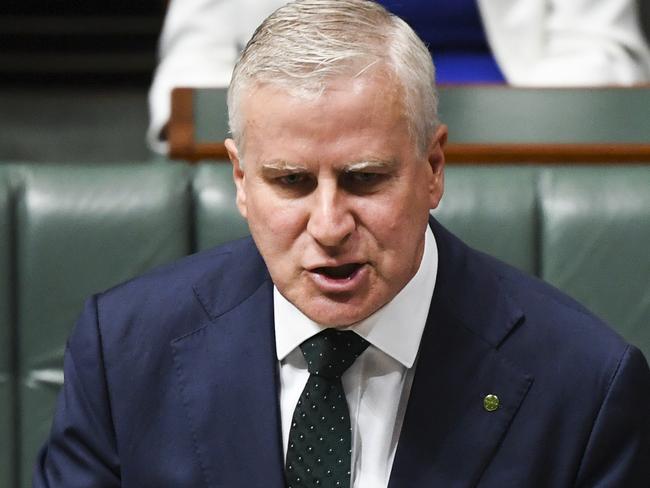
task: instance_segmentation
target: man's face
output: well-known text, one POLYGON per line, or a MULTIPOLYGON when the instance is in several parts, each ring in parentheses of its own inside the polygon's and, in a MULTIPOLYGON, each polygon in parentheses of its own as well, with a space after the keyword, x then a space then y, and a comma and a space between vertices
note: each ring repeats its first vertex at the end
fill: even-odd
POLYGON ((419 155, 403 114, 400 88, 383 76, 334 80, 323 95, 314 100, 295 97, 278 87, 264 85, 249 92, 241 105, 245 120, 243 148, 238 151, 231 139, 226 142, 232 162, 239 211, 247 219, 253 237, 281 294, 312 320, 327 326, 346 326, 366 318, 392 299, 416 273, 423 253, 424 235, 430 209, 437 207, 443 191, 443 145, 446 139, 446 127, 439 128, 426 154, 419 155))

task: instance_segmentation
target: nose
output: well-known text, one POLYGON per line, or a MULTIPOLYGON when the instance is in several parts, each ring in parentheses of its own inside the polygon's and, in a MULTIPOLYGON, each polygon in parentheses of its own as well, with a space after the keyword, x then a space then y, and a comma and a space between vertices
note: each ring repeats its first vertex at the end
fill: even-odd
POLYGON ((347 201, 346 197, 337 187, 336 182, 320 182, 313 196, 312 206, 307 227, 309 234, 321 245, 325 247, 335 247, 345 243, 356 227, 355 220, 347 201))

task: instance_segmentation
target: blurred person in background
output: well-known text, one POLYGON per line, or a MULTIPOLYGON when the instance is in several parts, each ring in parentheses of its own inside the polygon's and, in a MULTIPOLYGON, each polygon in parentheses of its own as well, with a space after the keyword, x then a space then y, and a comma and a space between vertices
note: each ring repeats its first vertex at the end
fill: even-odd
MULTIPOLYGON (((650 81, 650 50, 642 34, 635 0, 380 0, 380 4, 406 20, 427 44, 436 61, 437 83, 507 83, 517 86, 558 86, 631 85, 650 81)), ((271 12, 285 4, 283 0, 171 0, 160 40, 160 60, 149 95, 150 123, 147 136, 150 146, 159 153, 166 153, 165 129, 170 113, 170 92, 176 86, 228 87, 233 66, 240 52, 258 24, 271 12)))

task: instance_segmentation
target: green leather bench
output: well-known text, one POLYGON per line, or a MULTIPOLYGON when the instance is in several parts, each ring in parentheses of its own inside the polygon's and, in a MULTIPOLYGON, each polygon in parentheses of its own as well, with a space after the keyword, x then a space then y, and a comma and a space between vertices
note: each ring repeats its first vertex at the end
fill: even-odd
MULTIPOLYGON (((248 228, 236 212, 229 165, 221 164, 145 164, 85 166, 0 165, 0 487, 28 486, 34 455, 48 432, 56 394, 63 379, 60 370, 65 341, 86 296, 176 258, 246 234, 248 228)), ((560 287, 599 314, 650 355, 650 166, 602 166, 592 167, 494 166, 460 166, 448 168, 445 199, 435 214, 445 224, 471 244, 560 287)))

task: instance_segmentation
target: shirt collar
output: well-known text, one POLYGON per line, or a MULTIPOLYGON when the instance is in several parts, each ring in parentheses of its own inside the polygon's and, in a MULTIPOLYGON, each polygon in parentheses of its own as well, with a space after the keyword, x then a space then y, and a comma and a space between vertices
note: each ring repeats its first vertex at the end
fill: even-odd
MULTIPOLYGON (((418 271, 399 293, 386 305, 362 321, 349 327, 376 347, 408 368, 414 364, 425 325, 437 275, 438 255, 435 238, 431 230, 427 225, 423 255, 418 271)), ((274 286, 274 317, 277 358, 282 360, 303 342, 325 328, 311 320, 279 293, 278 289, 274 286)))

